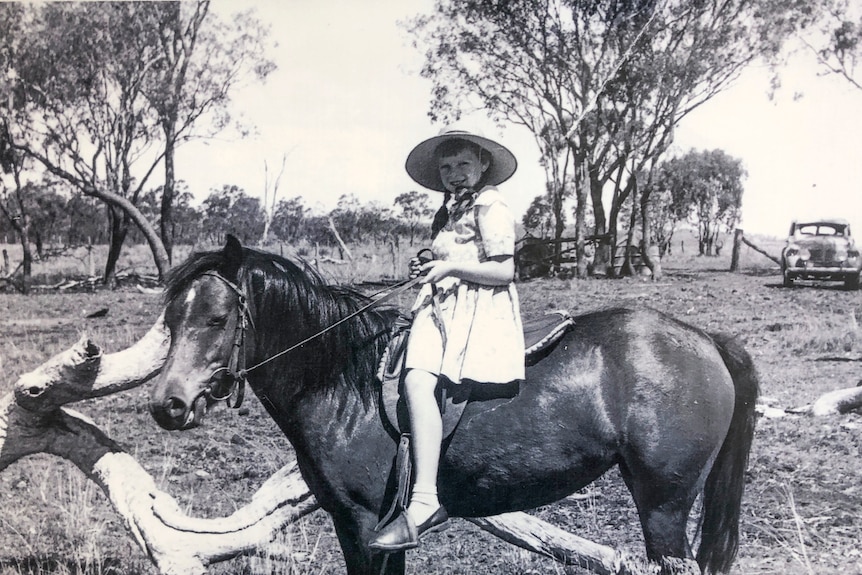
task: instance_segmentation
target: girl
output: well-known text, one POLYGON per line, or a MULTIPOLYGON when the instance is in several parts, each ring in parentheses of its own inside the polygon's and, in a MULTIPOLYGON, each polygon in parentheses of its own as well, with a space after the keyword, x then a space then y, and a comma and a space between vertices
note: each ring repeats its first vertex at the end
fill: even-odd
POLYGON ((524 378, 524 343, 517 292, 514 285, 514 218, 496 186, 511 177, 518 165, 513 154, 502 145, 476 134, 455 130, 445 130, 439 135, 419 143, 409 155, 405 166, 409 175, 424 187, 444 193, 444 203, 432 226, 432 249, 437 259, 420 266, 411 261, 411 274, 425 273, 422 289, 413 308, 414 318, 407 346, 404 387, 410 420, 415 479, 408 508, 380 532, 370 544, 371 549, 390 552, 416 547, 423 533, 444 529, 449 517, 437 498, 437 474, 442 442, 442 422, 435 392, 440 381, 454 382, 507 383, 524 378))

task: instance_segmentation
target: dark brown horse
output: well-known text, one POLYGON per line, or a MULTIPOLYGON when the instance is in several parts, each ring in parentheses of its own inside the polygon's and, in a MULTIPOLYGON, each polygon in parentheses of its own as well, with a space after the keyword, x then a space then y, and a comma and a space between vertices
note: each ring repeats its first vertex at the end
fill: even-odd
MULTIPOLYGON (((692 558, 685 523, 698 493, 704 493, 697 561, 704 572, 726 572, 735 558, 744 475, 754 429, 757 380, 749 355, 729 338, 712 336, 660 313, 647 310, 611 309, 577 317, 573 328, 549 356, 531 368, 515 396, 468 403, 456 432, 444 447, 439 478, 440 498, 451 516, 487 516, 549 504, 582 488, 617 464, 637 506, 649 559, 661 563, 664 557, 692 558)), ((241 247, 232 237, 223 250, 195 255, 172 272, 167 285, 166 322, 172 335, 169 357, 151 393, 150 410, 161 427, 176 430, 200 425, 208 405, 226 395, 224 374, 247 365, 249 385, 293 445, 303 477, 320 504, 331 515, 350 574, 404 573, 404 553, 394 554, 385 562, 366 547, 393 496, 396 440, 381 422, 377 398, 381 385, 374 376, 397 312, 373 308, 282 355, 278 354, 363 307, 368 300, 354 291, 325 284, 318 276, 281 257, 241 247)))

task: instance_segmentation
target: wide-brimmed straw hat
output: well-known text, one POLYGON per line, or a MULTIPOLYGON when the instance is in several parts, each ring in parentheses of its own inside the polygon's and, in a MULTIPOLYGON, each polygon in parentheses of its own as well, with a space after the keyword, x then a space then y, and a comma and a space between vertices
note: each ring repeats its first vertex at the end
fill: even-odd
POLYGON ((425 140, 418 144, 410 153, 406 161, 406 170, 412 179, 426 188, 437 191, 446 191, 439 173, 438 159, 435 155, 435 150, 445 141, 458 139, 472 142, 488 152, 491 156, 492 162, 485 174, 483 182, 488 185, 497 185, 509 179, 517 169, 517 161, 512 152, 502 145, 477 133, 455 128, 444 128, 438 135, 425 140))

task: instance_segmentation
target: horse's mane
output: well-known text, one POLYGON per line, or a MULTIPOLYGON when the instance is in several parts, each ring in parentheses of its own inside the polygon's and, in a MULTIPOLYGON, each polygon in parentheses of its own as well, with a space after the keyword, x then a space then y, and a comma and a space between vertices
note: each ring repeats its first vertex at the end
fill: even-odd
MULTIPOLYGON (((316 271, 302 261, 298 264, 281 256, 249 248, 242 248, 243 257, 235 282, 247 296, 254 330, 255 350, 248 358, 249 366, 271 357, 329 326, 368 303, 370 299, 351 288, 327 284, 316 271)), ((249 374, 249 381, 254 382, 267 378, 272 385, 290 385, 298 388, 289 390, 300 394, 331 391, 338 385, 347 385, 357 390, 364 401, 368 401, 374 388, 379 359, 388 340, 391 326, 398 314, 397 310, 390 308, 371 308, 308 343, 249 374), (278 373, 295 373, 299 364, 302 368, 298 380, 288 381, 278 373)), ((223 251, 195 253, 169 273, 166 279, 165 303, 175 301, 202 273, 221 270, 227 263, 223 251)), ((275 393, 287 391, 270 388, 275 393)))

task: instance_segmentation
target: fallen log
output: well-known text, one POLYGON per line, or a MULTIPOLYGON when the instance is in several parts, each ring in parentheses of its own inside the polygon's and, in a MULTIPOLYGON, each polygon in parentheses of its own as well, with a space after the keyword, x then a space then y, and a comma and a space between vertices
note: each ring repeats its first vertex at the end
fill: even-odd
POLYGON ((170 342, 170 336, 162 314, 148 332, 137 342, 127 349, 103 356, 101 348, 84 336, 71 348, 54 356, 34 370, 19 377, 13 389, 17 402, 27 410, 44 413, 51 412, 62 406, 72 402, 100 397, 139 386, 156 375, 166 359, 170 342))
MULTIPOLYGON (((48 453, 67 459, 101 487, 132 536, 163 575, 201 575, 211 563, 227 560, 268 544, 282 528, 320 507, 300 475, 295 463, 288 464, 266 481, 247 505, 227 517, 203 519, 186 516, 172 497, 158 489, 154 479, 137 461, 84 416, 62 407, 71 402, 102 396, 138 386, 158 373, 166 358, 170 339, 162 317, 139 342, 124 351, 103 355, 99 347, 85 337, 18 380, 13 391, 0 399, 0 471, 27 454, 48 453)), ((654 572, 654 568, 613 549, 578 537, 524 513, 508 513, 499 516, 467 519, 505 541, 569 565, 578 565, 600 574, 637 574, 654 572)), ((677 573, 700 573, 694 561, 668 561, 677 573)))
POLYGON ((272 540, 280 529, 319 507, 301 477, 295 463, 288 464, 265 482, 249 504, 225 518, 203 519, 186 517, 172 497, 158 489, 154 479, 137 461, 84 416, 62 407, 74 401, 103 396, 140 385, 158 373, 166 357, 169 335, 161 318, 136 345, 118 353, 103 355, 99 346, 84 338, 71 348, 53 357, 33 371, 20 377, 13 392, 0 399, 0 471, 24 456, 43 452, 65 458, 74 464, 90 479, 98 484, 122 519, 130 534, 164 575, 196 575, 205 573, 208 565, 249 552, 272 540))
POLYGON ((15 403, 13 394, 8 394, 0 400, 0 472, 22 456, 43 452, 65 458, 73 463, 102 489, 134 539, 163 575, 199 575, 205 573, 208 565, 254 550, 273 538, 279 529, 318 508, 294 463, 281 470, 261 488, 252 504, 227 518, 184 521, 176 500, 158 489, 152 476, 131 456, 82 415, 63 408, 51 413, 32 412, 15 403), (174 520, 165 522, 164 516, 174 520), (250 511, 254 518, 245 516, 250 511))
MULTIPOLYGON (((482 518, 467 518, 467 520, 507 542, 525 549, 551 558, 565 565, 575 565, 601 575, 642 574, 658 572, 655 567, 608 546, 599 544, 570 533, 525 513, 517 512, 482 518)), ((663 564, 674 573, 682 575, 700 575, 701 571, 695 561, 665 559, 663 564)))
POLYGON ((840 389, 825 393, 812 402, 801 406, 788 408, 778 408, 760 402, 755 408, 758 415, 769 418, 778 418, 790 415, 806 415, 814 417, 833 415, 840 415, 854 412, 862 414, 862 384, 854 387, 840 389))
POLYGON ((851 387, 832 391, 822 395, 812 403, 799 407, 786 409, 787 412, 793 414, 802 414, 814 416, 819 416, 845 414, 862 410, 862 386, 851 387))

